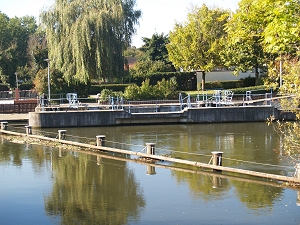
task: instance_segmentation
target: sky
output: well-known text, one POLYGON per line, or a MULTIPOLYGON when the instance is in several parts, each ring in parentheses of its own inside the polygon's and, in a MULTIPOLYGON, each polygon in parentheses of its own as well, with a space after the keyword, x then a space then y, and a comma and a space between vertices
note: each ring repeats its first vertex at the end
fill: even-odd
MULTIPOLYGON (((142 11, 142 15, 139 21, 139 25, 136 26, 137 32, 133 37, 132 46, 141 47, 143 43, 142 41, 142 37, 151 38, 154 33, 163 34, 167 35, 173 29, 176 22, 183 22, 187 19, 187 15, 193 5, 201 7, 204 4, 210 7, 219 7, 225 9, 229 9, 233 11, 237 9, 239 0, 136 0, 137 4, 136 9, 140 9, 142 11)), ((38 22, 38 16, 40 12, 48 8, 52 4, 54 3, 54 0, 0 0, 0 11, 11 18, 16 16, 20 17, 28 15, 36 17, 38 22)))

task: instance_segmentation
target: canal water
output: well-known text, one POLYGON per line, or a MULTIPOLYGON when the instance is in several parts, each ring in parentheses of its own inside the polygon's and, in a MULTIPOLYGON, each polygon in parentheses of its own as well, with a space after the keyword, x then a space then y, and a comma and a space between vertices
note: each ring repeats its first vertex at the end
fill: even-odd
MULTIPOLYGON (((300 224, 300 189, 286 186, 280 182, 240 175, 215 172, 161 161, 156 167, 133 156, 87 151, 73 147, 63 146, 58 144, 34 141, 27 142, 20 138, 0 135, 0 225, 21 224, 61 224, 65 225, 82 224, 106 224, 117 225, 130 224, 134 225, 173 224, 300 224)), ((232 167, 290 176, 295 172, 294 163, 285 157, 281 145, 281 139, 272 128, 263 123, 231 123, 223 124, 173 125, 100 127, 86 128, 67 128, 67 139, 94 144, 96 135, 105 135, 105 145, 144 153, 146 143, 155 143, 155 154, 208 163, 211 159, 211 151, 223 151, 223 165, 232 167)), ((57 129, 43 129, 32 131, 53 137, 57 136, 57 129)))

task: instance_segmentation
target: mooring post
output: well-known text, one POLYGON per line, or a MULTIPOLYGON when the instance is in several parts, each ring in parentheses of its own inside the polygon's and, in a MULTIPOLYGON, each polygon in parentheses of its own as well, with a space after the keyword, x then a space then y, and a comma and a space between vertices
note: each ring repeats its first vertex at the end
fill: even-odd
POLYGON ((1 123, 1 130, 7 130, 8 124, 8 122, 4 121, 2 122, 1 123))
POLYGON ((155 143, 146 143, 147 149, 147 154, 155 155, 155 143))
POLYGON ((213 180, 212 178, 213 184, 213 188, 220 188, 222 185, 222 178, 219 177, 215 175, 212 176, 213 180))
MULTIPOLYGON (((222 156, 223 152, 219 151, 212 151, 214 152, 210 152, 212 153, 213 161, 213 165, 218 166, 222 166, 222 156)), ((213 171, 221 171, 219 170, 213 169, 215 170, 213 171)))
POLYGON ((101 165, 102 161, 102 157, 99 155, 97 155, 97 165, 101 165))
POLYGON ((153 166, 147 165, 147 175, 155 175, 156 174, 155 167, 153 166))
POLYGON ((105 140, 106 136, 104 135, 97 135, 96 138, 96 145, 99 146, 105 146, 105 140))
POLYGON ((25 126, 26 132, 27 135, 31 135, 32 133, 32 126, 28 125, 25 126))
POLYGON ((58 130, 58 136, 59 140, 65 140, 66 138, 66 130, 58 130))

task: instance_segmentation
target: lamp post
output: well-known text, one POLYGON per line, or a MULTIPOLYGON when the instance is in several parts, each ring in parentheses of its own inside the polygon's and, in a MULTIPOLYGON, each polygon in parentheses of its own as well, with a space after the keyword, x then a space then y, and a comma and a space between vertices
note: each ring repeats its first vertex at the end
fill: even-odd
POLYGON ((16 83, 18 89, 18 73, 16 72, 14 73, 16 77, 16 83))
POLYGON ((16 77, 16 82, 17 86, 15 90, 15 99, 18 100, 19 100, 19 95, 18 82, 18 73, 16 72, 14 73, 16 77))
POLYGON ((50 92, 50 59, 46 59, 43 61, 46 61, 48 65, 48 103, 50 104, 51 97, 50 92))

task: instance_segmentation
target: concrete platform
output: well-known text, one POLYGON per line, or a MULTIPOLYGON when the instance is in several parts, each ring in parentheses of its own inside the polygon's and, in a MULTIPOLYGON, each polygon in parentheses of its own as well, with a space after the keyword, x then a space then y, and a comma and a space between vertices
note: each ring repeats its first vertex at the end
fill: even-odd
POLYGON ((28 113, 24 113, 16 114, 18 113, 13 113, 11 114, 0 114, 0 121, 8 121, 6 122, 13 121, 28 121, 29 117, 29 114, 28 113))

